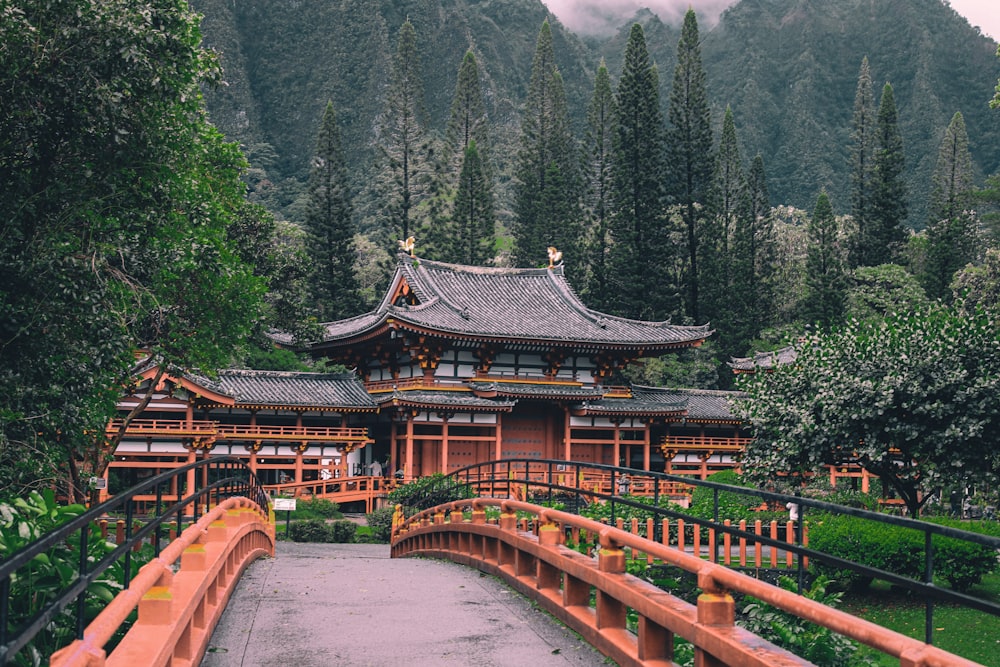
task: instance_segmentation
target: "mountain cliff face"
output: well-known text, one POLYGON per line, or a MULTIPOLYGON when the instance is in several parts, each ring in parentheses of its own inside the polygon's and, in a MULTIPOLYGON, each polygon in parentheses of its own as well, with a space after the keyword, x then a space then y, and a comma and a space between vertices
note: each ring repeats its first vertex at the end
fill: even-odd
MULTIPOLYGON (((497 156, 513 156, 538 28, 547 17, 553 22, 554 46, 567 90, 569 107, 580 136, 597 66, 603 56, 614 79, 620 70, 628 25, 612 38, 581 38, 563 29, 537 0, 193 0, 194 8, 203 14, 204 43, 220 51, 228 85, 206 94, 212 121, 231 139, 244 144, 252 164, 266 168, 272 181, 304 179, 324 105, 332 99, 342 125, 348 158, 359 180, 365 177, 374 154, 376 119, 382 107, 398 28, 408 16, 416 29, 425 85, 425 102, 432 127, 444 129, 458 71, 465 49, 473 47, 480 64, 497 156)), ((811 209, 820 188, 827 188, 838 211, 848 209, 850 120, 859 64, 868 55, 877 92, 887 80, 894 88, 905 145, 911 196, 911 226, 923 227, 929 184, 943 130, 956 110, 964 114, 979 175, 1000 170, 1000 114, 986 108, 1000 71, 994 44, 940 0, 743 0, 723 14, 717 27, 702 31, 702 53, 717 125, 727 104, 733 108, 745 159, 760 151, 767 165, 772 201, 811 209)), ((643 23, 650 52, 659 68, 663 104, 668 100, 679 30, 642 11, 635 19, 643 23)))

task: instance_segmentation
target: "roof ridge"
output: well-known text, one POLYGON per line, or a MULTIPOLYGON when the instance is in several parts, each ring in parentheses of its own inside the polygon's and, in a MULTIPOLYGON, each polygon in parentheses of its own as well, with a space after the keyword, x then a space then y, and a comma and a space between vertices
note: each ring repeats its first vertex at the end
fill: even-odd
POLYGON ((259 377, 292 378, 330 379, 345 380, 357 380, 356 374, 350 371, 338 373, 328 372, 300 371, 284 371, 261 369, 222 369, 218 371, 220 376, 225 375, 243 377, 259 377))

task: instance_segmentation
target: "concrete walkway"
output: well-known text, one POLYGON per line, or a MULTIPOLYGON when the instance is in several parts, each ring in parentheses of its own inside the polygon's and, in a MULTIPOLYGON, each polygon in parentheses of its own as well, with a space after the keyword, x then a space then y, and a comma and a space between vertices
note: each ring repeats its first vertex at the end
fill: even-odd
POLYGON ((445 665, 487 667, 597 666, 613 664, 566 628, 495 578, 450 562, 425 559, 390 559, 388 545, 346 544, 300 544, 279 541, 275 558, 256 561, 244 574, 211 639, 202 667, 327 667, 345 665, 427 667, 445 665))

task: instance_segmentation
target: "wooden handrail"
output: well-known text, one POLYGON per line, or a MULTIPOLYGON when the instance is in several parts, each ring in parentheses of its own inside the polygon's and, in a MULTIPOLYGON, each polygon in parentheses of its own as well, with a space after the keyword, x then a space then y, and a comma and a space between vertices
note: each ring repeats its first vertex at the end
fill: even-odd
POLYGON ((892 656, 908 667, 975 667, 975 663, 935 647, 694 555, 577 515, 511 499, 480 498, 447 503, 394 522, 392 557, 425 556, 444 558, 497 575, 521 593, 534 600, 619 664, 668 664, 673 654, 673 635, 681 636, 695 646, 695 664, 753 665, 758 667, 803 666, 811 664, 736 626, 732 591, 745 594, 892 656), (626 572, 625 549, 637 550, 696 575, 703 592, 695 607, 626 572), (567 531, 585 531, 598 537, 601 547, 596 561, 564 546, 567 531), (624 628, 627 608, 639 614, 638 635, 631 634, 624 628), (518 513, 533 515, 536 533, 518 529, 518 513), (486 523, 485 507, 501 508, 499 524, 486 523), (592 588, 597 590, 596 608, 589 609, 592 588), (471 522, 465 519, 464 511, 472 508, 471 522))

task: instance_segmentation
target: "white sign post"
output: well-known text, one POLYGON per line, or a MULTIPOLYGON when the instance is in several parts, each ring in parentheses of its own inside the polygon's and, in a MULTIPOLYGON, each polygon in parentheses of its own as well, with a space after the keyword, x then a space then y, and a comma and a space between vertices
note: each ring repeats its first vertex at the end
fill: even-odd
POLYGON ((273 499, 273 505, 275 512, 283 510, 286 511, 286 536, 288 535, 290 523, 290 513, 296 509, 296 498, 282 498, 278 497, 273 499))

